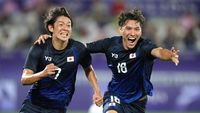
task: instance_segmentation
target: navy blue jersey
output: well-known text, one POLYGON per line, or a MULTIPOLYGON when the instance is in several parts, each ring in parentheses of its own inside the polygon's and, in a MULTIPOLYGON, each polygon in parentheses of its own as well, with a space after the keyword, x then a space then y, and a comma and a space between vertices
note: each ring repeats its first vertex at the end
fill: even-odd
POLYGON ((113 74, 112 79, 109 83, 108 87, 108 91, 113 93, 123 101, 127 103, 129 103, 138 99, 147 94, 152 95, 153 86, 152 85, 150 81, 151 73, 152 72, 153 60, 156 58, 151 55, 151 50, 157 46, 154 44, 149 40, 147 40, 140 38, 137 44, 133 49, 129 50, 125 50, 122 44, 122 37, 120 36, 115 36, 117 37, 108 38, 94 42, 87 44, 87 48, 90 52, 91 53, 105 53, 107 60, 107 64, 110 69, 111 69, 113 74))
POLYGON ((57 50, 53 47, 52 43, 52 39, 48 39, 45 44, 37 45, 37 44, 32 46, 30 50, 24 66, 25 69, 30 69, 36 73, 42 71, 48 64, 52 63, 58 67, 59 67, 59 69, 57 73, 48 77, 44 78, 38 82, 34 83, 33 87, 31 88, 27 97, 32 103, 46 108, 57 109, 61 109, 66 108, 71 100, 73 94, 75 89, 76 73, 77 73, 78 65, 81 64, 84 68, 88 67, 91 63, 91 57, 89 53, 83 44, 72 39, 70 39, 66 48, 62 50, 57 50))

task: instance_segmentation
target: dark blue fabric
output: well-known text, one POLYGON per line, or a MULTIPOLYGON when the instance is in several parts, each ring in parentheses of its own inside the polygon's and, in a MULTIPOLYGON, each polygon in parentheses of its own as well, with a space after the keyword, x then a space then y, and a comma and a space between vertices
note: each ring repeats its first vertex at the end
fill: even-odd
POLYGON ((58 109, 60 110, 54 109, 47 109, 33 104, 27 99, 26 101, 25 99, 22 105, 22 107, 19 112, 20 113, 66 113, 66 109, 58 109))
POLYGON ((119 113, 145 113, 146 109, 147 98, 143 98, 140 100, 134 101, 131 103, 125 103, 121 100, 114 94, 110 92, 106 92, 104 95, 103 113, 105 113, 110 110, 114 110, 118 112, 119 113))
POLYGON ((146 40, 142 38, 140 38, 137 44, 133 49, 129 50, 125 50, 122 43, 122 37, 120 36, 116 36, 114 37, 105 39, 90 43, 87 44, 87 49, 92 53, 104 53, 106 57, 108 66, 112 71, 112 79, 109 83, 108 87, 108 91, 112 92, 122 100, 127 103, 130 103, 136 100, 137 100, 144 95, 152 95, 153 86, 150 81, 153 64, 155 58, 151 55, 152 48, 153 49, 158 47, 149 40, 146 40))
POLYGON ((30 90, 28 96, 28 98, 33 104, 38 105, 42 107, 56 109, 61 109, 66 108, 70 102, 74 92, 75 88, 76 75, 78 67, 79 63, 80 64, 85 68, 91 65, 91 57, 89 53, 83 44, 72 39, 69 39, 69 42, 67 47, 63 50, 57 50, 53 47, 51 39, 48 39, 45 44, 39 45, 35 45, 31 48, 24 66, 24 68, 33 70, 36 73, 42 71, 48 64, 52 63, 61 69, 61 71, 57 79, 56 80, 55 76, 57 73, 54 75, 49 76, 35 83, 31 89, 30 90))

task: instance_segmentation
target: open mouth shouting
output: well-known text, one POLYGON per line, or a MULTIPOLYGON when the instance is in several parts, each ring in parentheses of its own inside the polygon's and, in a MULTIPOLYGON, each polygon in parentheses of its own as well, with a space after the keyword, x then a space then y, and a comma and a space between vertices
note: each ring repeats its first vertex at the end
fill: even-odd
POLYGON ((136 40, 136 38, 132 37, 128 37, 128 43, 133 44, 134 44, 134 43, 136 40))
POLYGON ((124 45, 126 49, 130 49, 134 48, 137 42, 138 38, 134 37, 128 37, 123 41, 125 42, 124 45))

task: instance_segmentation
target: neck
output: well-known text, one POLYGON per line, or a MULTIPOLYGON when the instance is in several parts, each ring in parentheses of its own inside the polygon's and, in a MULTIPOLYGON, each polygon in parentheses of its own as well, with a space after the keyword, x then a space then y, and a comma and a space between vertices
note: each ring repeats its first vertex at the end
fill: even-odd
POLYGON ((122 41, 122 44, 125 50, 128 50, 128 48, 124 41, 122 41))
POLYGON ((123 47, 125 50, 129 50, 129 48, 127 44, 126 44, 124 39, 122 39, 122 43, 123 47))
POLYGON ((60 40, 54 37, 53 39, 52 37, 52 41, 53 47, 57 50, 62 50, 66 48, 68 44, 68 41, 70 40, 64 41, 60 40))

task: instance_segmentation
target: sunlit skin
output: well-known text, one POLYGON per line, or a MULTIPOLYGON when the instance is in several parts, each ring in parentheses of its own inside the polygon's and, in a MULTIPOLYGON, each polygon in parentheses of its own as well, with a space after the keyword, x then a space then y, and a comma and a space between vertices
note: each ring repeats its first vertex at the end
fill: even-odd
POLYGON ((61 50, 59 49, 63 49, 67 46, 69 38, 71 37, 72 32, 71 21, 68 17, 64 16, 60 16, 60 18, 59 16, 53 26, 51 25, 48 26, 49 31, 52 32, 53 36, 52 35, 53 40, 52 38, 53 45, 55 48, 61 50), (57 44, 60 43, 62 44, 57 44))
POLYGON ((140 24, 141 23, 135 20, 127 20, 123 26, 119 27, 120 34, 122 35, 123 39, 122 38, 123 42, 123 47, 127 50, 134 48, 140 38, 142 34, 142 29, 140 24))

